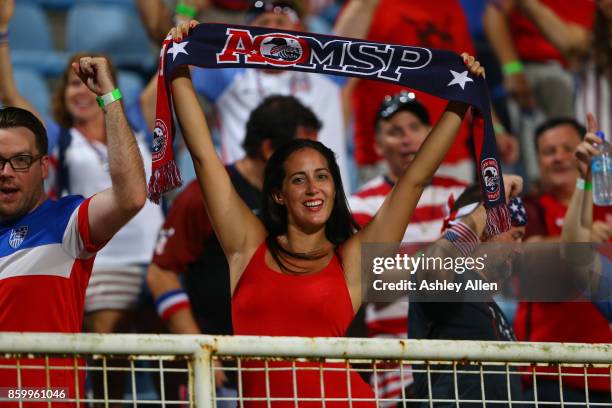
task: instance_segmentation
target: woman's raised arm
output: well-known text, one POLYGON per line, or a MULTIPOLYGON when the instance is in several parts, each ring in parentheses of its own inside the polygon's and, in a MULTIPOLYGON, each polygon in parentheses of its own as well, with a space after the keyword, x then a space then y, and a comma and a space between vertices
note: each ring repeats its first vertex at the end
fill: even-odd
MULTIPOLYGON (((468 108, 468 104, 457 102, 449 102, 445 111, 428 136, 407 170, 399 179, 393 190, 387 197, 372 221, 362 230, 356 234, 353 238, 361 242, 397 242, 401 241, 408 223, 424 189, 428 184, 449 150, 452 146, 468 108)), ((474 58, 464 53, 463 56, 470 73, 475 76, 484 76, 484 70, 474 58)))
MULTIPOLYGON (((240 265, 249 259, 251 254, 266 237, 265 229, 259 219, 254 215, 235 190, 224 166, 216 153, 205 117, 202 111, 190 78, 189 70, 187 66, 177 69, 171 85, 175 111, 182 130, 184 139, 191 155, 200 186, 211 222, 230 265, 230 271, 241 270, 240 265)), ((170 33, 175 41, 180 41, 198 22, 192 21, 188 23, 183 23, 172 29, 170 33)), ((233 283, 237 282, 237 277, 231 276, 233 283)))
MULTIPOLYGON (((393 189, 386 197, 382 205, 370 223, 348 240, 342 247, 343 263, 350 292, 355 308, 360 303, 361 283, 361 243, 397 243, 401 241, 411 217, 424 190, 453 144, 468 108, 468 104, 457 102, 449 102, 444 113, 433 128, 405 173, 401 176, 393 189)), ((475 76, 485 76, 484 68, 471 56, 465 53, 462 56, 470 73, 475 76)))

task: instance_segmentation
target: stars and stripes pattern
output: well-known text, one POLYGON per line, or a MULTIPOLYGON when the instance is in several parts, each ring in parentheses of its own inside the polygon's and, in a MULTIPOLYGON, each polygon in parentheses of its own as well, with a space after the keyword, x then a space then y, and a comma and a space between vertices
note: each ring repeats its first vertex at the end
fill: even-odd
POLYGON ((517 197, 509 200, 508 208, 510 212, 511 220, 512 225, 516 227, 521 226, 525 226, 528 220, 526 211, 521 198, 517 197))

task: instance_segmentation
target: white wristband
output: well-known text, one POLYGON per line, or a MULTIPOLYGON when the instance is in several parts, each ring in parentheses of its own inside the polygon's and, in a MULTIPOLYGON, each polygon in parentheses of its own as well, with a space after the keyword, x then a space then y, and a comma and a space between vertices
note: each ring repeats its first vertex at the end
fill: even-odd
POLYGON ((577 178, 576 183, 576 188, 580 190, 584 190, 585 188, 585 180, 581 178, 577 178))

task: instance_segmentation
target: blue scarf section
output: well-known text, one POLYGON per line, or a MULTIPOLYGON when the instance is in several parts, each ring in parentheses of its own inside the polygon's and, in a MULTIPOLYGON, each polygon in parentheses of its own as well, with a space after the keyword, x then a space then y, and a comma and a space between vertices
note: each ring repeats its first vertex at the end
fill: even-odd
POLYGON ((171 112, 172 101, 168 86, 174 70, 179 66, 190 65, 208 68, 257 68, 290 70, 355 77, 389 82, 425 92, 444 99, 463 102, 473 106, 473 131, 479 178, 488 215, 487 228, 491 235, 505 231, 510 228, 509 214, 505 204, 505 197, 492 123, 488 90, 485 80, 480 77, 474 78, 468 72, 460 56, 450 51, 375 42, 317 34, 220 24, 199 24, 178 44, 167 38, 162 46, 158 76, 158 89, 157 110, 153 146, 153 174, 149 185, 150 197, 154 200, 159 200, 161 194, 181 184, 180 175, 173 160, 171 147, 174 125, 171 112))

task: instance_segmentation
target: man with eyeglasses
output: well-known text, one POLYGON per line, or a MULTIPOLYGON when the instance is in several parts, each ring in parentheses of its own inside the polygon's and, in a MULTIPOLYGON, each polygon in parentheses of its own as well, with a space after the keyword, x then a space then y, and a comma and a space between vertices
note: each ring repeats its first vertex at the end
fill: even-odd
MULTIPOLYGON (((431 129, 431 123, 428 111, 416 98, 414 93, 404 91, 392 96, 388 95, 384 98, 377 113, 375 125, 375 148, 377 153, 383 157, 389 170, 385 175, 376 177, 362 186, 358 192, 348 200, 355 219, 361 226, 365 226, 374 216, 399 177, 407 170, 431 129)), ((425 188, 404 235, 403 242, 416 242, 421 243, 432 242, 439 237, 444 218, 448 215, 447 202, 452 193, 457 198, 465 189, 467 184, 449 177, 434 176, 430 184, 425 188)), ((369 337, 398 338, 403 339, 407 338, 407 324, 408 306, 407 299, 403 298, 398 301, 387 304, 371 303, 366 306, 365 317, 369 337)), ((391 371, 391 367, 380 376, 377 385, 380 398, 399 398, 402 394, 399 365, 396 371, 391 371)), ((403 384, 408 386, 412 381, 412 373, 405 368, 403 384)), ((390 403, 382 403, 382 406, 394 405, 390 403)))
MULTIPOLYGON (((40 121, 27 110, 11 107, 0 109, 0 332, 80 332, 82 323, 84 296, 95 256, 110 238, 142 208, 146 199, 146 183, 142 159, 120 103, 114 103, 122 97, 112 81, 107 61, 103 58, 84 57, 72 66, 75 72, 91 91, 98 95, 98 102, 105 113, 109 162, 112 187, 91 197, 68 196, 54 202, 46 196, 43 184, 49 172, 48 144, 46 130, 40 121)), ((30 365, 45 365, 41 359, 27 359, 19 361, 22 367, 19 373, 15 368, 0 368, 0 385, 3 389, 32 388, 63 388, 66 398, 75 398, 75 381, 82 396, 83 374, 75 379, 74 370, 22 369, 30 365)), ((72 360, 50 359, 49 365, 73 365, 72 360)), ((3 360, 0 365, 15 366, 16 360, 3 360)))

